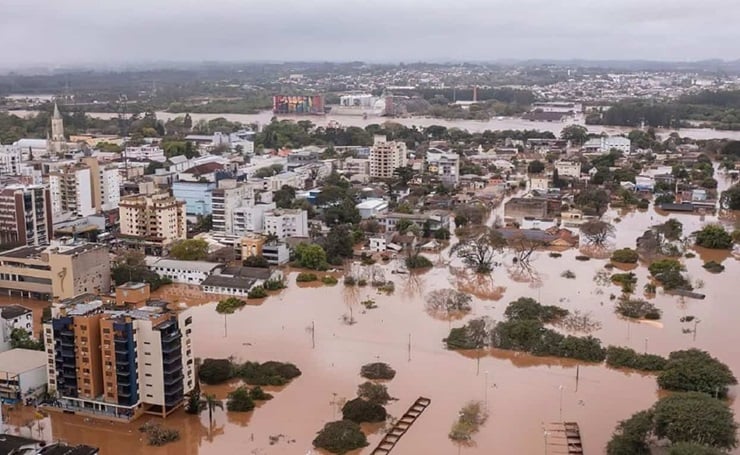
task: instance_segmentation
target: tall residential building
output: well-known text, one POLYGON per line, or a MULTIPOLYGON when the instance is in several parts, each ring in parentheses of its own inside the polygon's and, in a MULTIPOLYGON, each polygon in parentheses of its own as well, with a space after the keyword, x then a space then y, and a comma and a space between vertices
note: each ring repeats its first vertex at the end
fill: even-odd
POLYGON ((274 234, 280 240, 290 237, 309 237, 307 211, 299 209, 281 209, 266 213, 264 217, 264 234, 274 234))
POLYGON ((194 358, 191 343, 191 330, 192 318, 187 311, 177 313, 167 310, 165 301, 133 309, 105 305, 100 301, 94 300, 82 303, 64 302, 52 308, 52 320, 44 325, 43 337, 48 355, 48 390, 54 390, 62 407, 96 417, 132 420, 147 412, 165 417, 181 406, 195 384, 194 358))
POLYGON ((93 173, 90 167, 78 164, 64 167, 49 174, 49 183, 51 198, 52 216, 56 219, 63 217, 85 217, 95 214, 95 208, 93 194, 93 173))
POLYGON ((87 157, 82 159, 83 164, 90 168, 91 185, 93 205, 95 212, 98 213, 117 209, 120 202, 121 184, 122 184, 121 175, 117 166, 113 165, 101 166, 96 157, 87 157))
POLYGON ((218 187, 213 192, 212 200, 213 206, 212 217, 213 231, 219 233, 230 235, 236 234, 240 235, 244 232, 237 228, 236 213, 241 209, 250 207, 254 205, 254 188, 250 185, 239 183, 231 179, 219 180, 218 187))
POLYGON ((83 293, 109 293, 111 280, 109 251, 107 247, 100 244, 77 242, 61 243, 54 242, 48 247, 21 247, 0 253, 0 295, 21 296, 43 300, 70 298, 83 293))
POLYGON ((187 234, 185 201, 179 201, 167 192, 160 192, 149 195, 135 195, 121 198, 119 206, 120 231, 122 235, 134 237, 159 243, 168 243, 172 241, 185 239, 187 234))
POLYGON ((13 145, 0 145, 0 175, 21 175, 21 165, 23 161, 22 153, 20 147, 13 145))
POLYGON ((50 154, 61 154, 65 152, 67 148, 66 139, 64 135, 63 119, 56 103, 54 105, 54 109, 51 121, 51 136, 49 141, 48 150, 50 154))
POLYGON ((399 167, 403 167, 407 165, 407 149, 405 143, 396 141, 388 141, 386 136, 376 135, 374 139, 374 144, 370 153, 370 177, 379 178, 391 178, 395 169, 399 167))
POLYGON ((41 246, 49 244, 52 237, 52 218, 50 194, 49 190, 40 185, 23 186, 19 185, 11 185, 0 190, 0 247, 17 246, 41 246))
POLYGON ((460 158, 458 154, 454 153, 446 153, 437 149, 430 149, 426 154, 424 168, 425 172, 440 179, 444 183, 455 185, 459 180, 459 168, 460 158))

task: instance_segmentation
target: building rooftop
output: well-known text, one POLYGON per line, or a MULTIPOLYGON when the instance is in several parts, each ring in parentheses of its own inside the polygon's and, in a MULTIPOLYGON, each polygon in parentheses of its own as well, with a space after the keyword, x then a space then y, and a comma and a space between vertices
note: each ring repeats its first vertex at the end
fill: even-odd
POLYGON ((47 355, 45 351, 40 351, 16 348, 0 353, 0 371, 10 375, 18 375, 25 372, 39 368, 45 368, 47 363, 47 355))
POLYGON ((63 443, 56 443, 45 447, 39 451, 39 455, 95 455, 100 452, 97 448, 85 445, 73 446, 69 446, 63 443))
POLYGON ((161 258, 154 256, 147 256, 145 260, 148 267, 155 267, 179 270, 197 271, 198 272, 209 273, 219 266, 221 264, 202 261, 190 261, 161 258))
POLYGON ((356 205, 357 210, 367 209, 369 210, 373 209, 377 209, 384 206, 388 207, 388 202, 383 199, 368 199, 356 205))
POLYGON ((16 304, 7 306, 0 308, 0 316, 4 319, 13 319, 25 314, 32 312, 32 310, 26 307, 16 304))
POLYGON ((43 442, 36 440, 4 433, 5 434, 0 434, 0 454, 10 454, 26 446, 30 446, 40 444, 43 442))
POLYGON ((21 259, 28 259, 32 258, 37 257, 47 248, 43 246, 23 246, 10 250, 0 253, 0 256, 21 259))
POLYGON ((247 279, 235 276, 223 275, 211 275, 202 282, 201 286, 209 286, 226 288, 245 289, 250 289, 256 281, 255 279, 247 279))
POLYGON ((72 306, 72 308, 67 311, 67 316, 83 316, 94 312, 99 310, 103 305, 102 301, 97 300, 85 303, 79 303, 72 306))

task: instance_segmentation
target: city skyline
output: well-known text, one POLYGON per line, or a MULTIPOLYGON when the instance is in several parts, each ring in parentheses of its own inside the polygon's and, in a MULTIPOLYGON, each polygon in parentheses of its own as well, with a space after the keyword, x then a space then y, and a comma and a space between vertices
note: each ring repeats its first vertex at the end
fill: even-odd
POLYGON ((105 65, 158 61, 179 62, 212 61, 359 61, 378 62, 418 61, 492 61, 510 59, 692 61, 710 59, 734 60, 740 57, 732 43, 736 34, 727 18, 740 11, 740 5, 728 0, 712 0, 701 4, 684 0, 673 2, 622 0, 607 4, 576 0, 555 3, 538 0, 511 2, 474 0, 425 2, 418 0, 340 2, 336 0, 309 2, 285 1, 276 6, 267 2, 240 2, 236 0, 217 0, 210 3, 161 1, 155 9, 139 0, 123 3, 76 0, 65 2, 8 0, 0 24, 0 38, 9 43, 0 67, 6 69, 36 65, 79 65, 95 63, 105 65))

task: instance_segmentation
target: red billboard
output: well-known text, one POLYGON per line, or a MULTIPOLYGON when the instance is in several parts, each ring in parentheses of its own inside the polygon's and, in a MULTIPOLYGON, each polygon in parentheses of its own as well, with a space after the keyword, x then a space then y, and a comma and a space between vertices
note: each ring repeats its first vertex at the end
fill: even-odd
POLYGON ((320 115, 325 113, 324 95, 293 96, 295 95, 275 95, 273 98, 273 113, 277 114, 320 115))

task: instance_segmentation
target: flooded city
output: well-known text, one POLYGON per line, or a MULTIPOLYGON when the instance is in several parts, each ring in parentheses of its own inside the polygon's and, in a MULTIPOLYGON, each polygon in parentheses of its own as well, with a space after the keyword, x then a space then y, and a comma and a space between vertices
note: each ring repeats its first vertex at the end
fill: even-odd
MULTIPOLYGON (((387 409, 396 418, 419 396, 431 398, 431 405, 397 445, 397 453, 544 453, 544 423, 566 420, 579 423, 586 453, 601 453, 617 422, 653 404, 659 395, 654 375, 564 359, 534 356, 503 350, 448 351, 443 342, 451 327, 461 326, 467 319, 486 315, 499 321, 507 303, 520 297, 532 297, 542 303, 588 314, 597 326, 591 333, 607 345, 627 346, 637 351, 666 355, 671 351, 696 347, 710 352, 736 371, 740 371, 740 358, 736 352, 740 337, 735 325, 740 313, 735 304, 736 280, 740 271, 736 257, 729 252, 694 248, 695 257, 682 260, 693 283, 707 297, 700 301, 659 292, 651 301, 663 312, 660 322, 642 323, 616 316, 614 309, 619 286, 600 279, 609 259, 576 260, 578 249, 564 250, 559 258, 537 250, 524 273, 512 260, 512 253, 504 254, 490 277, 465 277, 446 249, 429 255, 435 268, 420 274, 393 274, 395 260, 381 267, 386 279, 394 281, 395 291, 389 296, 370 287, 329 286, 307 287, 295 283, 296 272, 287 273, 288 288, 226 316, 215 312, 216 299, 191 286, 166 285, 155 296, 193 310, 195 355, 200 358, 234 358, 240 361, 280 360, 295 363, 303 374, 286 386, 268 389, 276 397, 246 414, 216 410, 212 426, 205 412, 199 417, 179 411, 164 422, 180 430, 181 440, 161 448, 149 447, 138 428, 148 417, 131 424, 96 421, 84 417, 52 413, 28 428, 29 410, 9 411, 9 422, 18 434, 99 446, 102 453, 166 453, 213 454, 233 450, 257 454, 313 454, 311 441, 326 422, 336 419, 344 402, 352 397, 361 381, 359 370, 363 364, 378 361, 390 364, 398 374, 385 384, 394 399, 387 409), (439 320, 425 311, 425 297, 432 290, 448 288, 475 289, 471 314, 462 320, 439 320), (446 435, 461 406, 472 399, 484 402, 491 415, 471 445, 454 445, 446 435), (701 266, 711 259, 727 267, 723 274, 711 274, 701 266), (378 307, 366 310, 359 302, 373 299, 378 307), (564 270, 571 271, 575 278, 562 277, 564 270), (680 322, 687 316, 693 316, 693 323, 680 322), (346 323, 349 314, 355 323, 346 323)), ((670 218, 680 220, 687 234, 718 218, 713 215, 669 214, 650 210, 608 211, 605 217, 617 225, 614 248, 631 247, 645 230, 670 218)), ((203 388, 223 400, 238 383, 203 388)), ((383 426, 365 426, 371 448, 382 438, 383 426)), ((637 276, 637 290, 649 281, 646 267, 641 262, 632 270, 637 276)), ((719 221, 732 226, 735 214, 723 212, 719 221)), ((733 390, 729 398, 736 413, 740 410, 733 390)), ((729 183, 720 177, 721 188, 729 183)))

